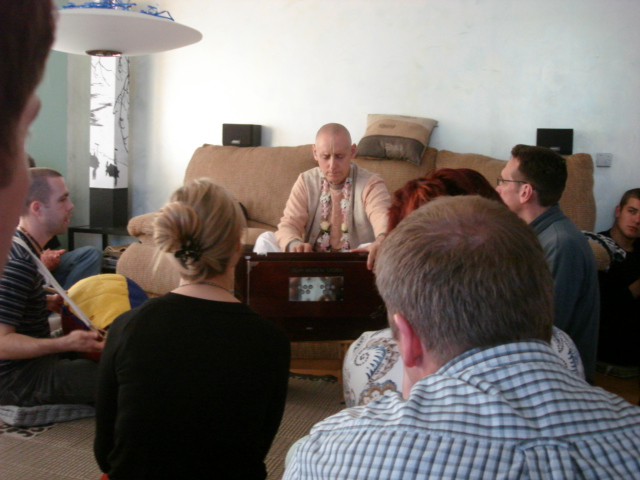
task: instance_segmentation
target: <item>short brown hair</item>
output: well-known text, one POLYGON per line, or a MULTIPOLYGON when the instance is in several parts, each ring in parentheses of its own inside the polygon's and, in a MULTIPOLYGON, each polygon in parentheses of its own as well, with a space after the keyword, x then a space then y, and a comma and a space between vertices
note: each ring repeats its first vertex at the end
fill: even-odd
POLYGON ((17 125, 31 95, 42 78, 47 57, 54 38, 54 26, 53 5, 51 0, 3 0, 0 4, 0 113, 0 184, 0 188, 9 182, 13 173, 13 166, 6 163, 5 158, 15 155, 18 148, 15 139, 17 125))
POLYGON ((159 211, 154 223, 154 240, 160 252, 169 253, 178 266, 181 277, 191 281, 199 281, 224 273, 237 247, 242 231, 246 224, 239 202, 223 187, 206 178, 202 178, 191 181, 176 191, 172 196, 168 204, 159 211))
POLYGON ((471 349, 530 339, 550 340, 554 315, 552 279, 542 248, 533 230, 501 203, 476 196, 439 197, 411 213, 386 238, 376 263, 376 282, 390 317, 396 313, 403 315, 421 338, 424 346, 442 365, 461 353, 471 349))
POLYGON ((545 207, 549 207, 558 203, 564 191, 568 174, 567 173, 566 160, 560 155, 552 150, 544 147, 523 145, 519 144, 514 147, 511 152, 511 156, 518 160, 519 164, 518 170, 523 177, 522 179, 529 183, 537 193, 538 201, 541 206, 545 207))
POLYGON ((623 208, 629 200, 630 198, 634 198, 638 200, 640 200, 640 188, 636 188, 628 190, 624 193, 621 199, 619 204, 620 208, 623 208))
POLYGON ((35 167, 29 169, 30 182, 25 203, 26 203, 27 210, 33 201, 38 201, 48 206, 51 195, 51 188, 48 179, 50 178, 63 177, 58 171, 49 168, 41 167, 35 167))

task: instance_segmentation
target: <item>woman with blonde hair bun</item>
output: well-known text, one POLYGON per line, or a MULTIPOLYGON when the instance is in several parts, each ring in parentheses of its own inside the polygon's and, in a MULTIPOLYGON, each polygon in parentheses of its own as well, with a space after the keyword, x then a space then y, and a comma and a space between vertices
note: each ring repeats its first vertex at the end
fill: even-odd
POLYGON ((206 179, 198 179, 178 189, 157 215, 154 226, 154 238, 161 255, 170 255, 180 273, 180 284, 172 291, 118 317, 111 326, 101 361, 96 416, 95 455, 102 470, 112 479, 183 478, 221 476, 226 478, 263 479, 267 476, 264 460, 280 424, 285 404, 290 353, 288 340, 274 325, 237 300, 233 294, 234 269, 241 255, 241 235, 245 222, 239 204, 226 189, 206 179))

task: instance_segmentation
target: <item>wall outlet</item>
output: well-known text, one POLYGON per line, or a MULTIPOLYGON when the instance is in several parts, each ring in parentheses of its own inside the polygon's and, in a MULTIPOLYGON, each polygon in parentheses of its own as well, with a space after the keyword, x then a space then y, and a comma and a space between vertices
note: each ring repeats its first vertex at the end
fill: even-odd
POLYGON ((613 154, 609 153, 597 153, 596 156, 596 166, 599 167, 611 167, 613 154))

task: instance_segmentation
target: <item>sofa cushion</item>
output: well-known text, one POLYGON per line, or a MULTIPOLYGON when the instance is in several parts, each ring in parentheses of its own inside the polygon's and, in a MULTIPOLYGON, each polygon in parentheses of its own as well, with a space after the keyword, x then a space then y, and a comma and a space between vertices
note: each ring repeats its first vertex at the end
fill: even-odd
POLYGON ((269 226, 275 229, 281 217, 292 187, 300 173, 318 165, 313 157, 311 145, 292 147, 247 147, 217 146, 205 144, 195 151, 185 173, 184 183, 196 178, 207 177, 227 188, 249 211, 249 227, 269 226), (238 165, 242 166, 240 172, 238 165))
POLYGON ((422 161, 419 165, 399 160, 390 160, 380 161, 379 159, 367 157, 355 157, 354 162, 363 168, 373 173, 380 174, 384 179, 388 189, 391 194, 406 184, 409 180, 425 176, 429 171, 433 170, 436 160, 437 150, 428 147, 422 155, 422 161))
POLYGON ((440 150, 437 154, 435 169, 448 168, 467 168, 475 170, 482 174, 488 180, 491 185, 495 187, 497 183, 497 178, 504 167, 506 163, 505 161, 478 154, 468 153, 463 154, 459 153, 455 153, 447 150, 440 150))
POLYGON ((178 271, 168 255, 163 255, 158 259, 156 258, 157 250, 148 244, 133 243, 123 254, 117 264, 116 269, 116 273, 132 279, 138 284, 149 297, 154 297, 165 294, 178 286, 180 278, 178 271))
POLYGON ((595 227, 596 206, 593 192, 594 184, 594 167, 592 157, 588 154, 582 153, 578 153, 566 157, 568 174, 568 177, 565 189, 559 203, 562 210, 576 225, 580 230, 593 231, 595 227))
POLYGON ((385 159, 405 160, 420 165, 423 152, 428 145, 431 133, 437 124, 436 120, 426 118, 395 115, 369 114, 367 120, 367 128, 365 134, 357 146, 357 155, 385 159))
POLYGON ((153 236, 153 223, 158 212, 153 212, 133 217, 128 223, 127 228, 129 235, 135 237, 143 243, 147 244, 154 245, 153 236))

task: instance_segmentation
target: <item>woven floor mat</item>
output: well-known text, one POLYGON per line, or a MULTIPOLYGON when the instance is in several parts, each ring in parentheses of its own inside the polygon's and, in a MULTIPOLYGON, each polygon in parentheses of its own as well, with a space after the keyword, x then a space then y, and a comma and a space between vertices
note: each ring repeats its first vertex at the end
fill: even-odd
MULTIPOLYGON (((98 480, 101 474, 93 456, 93 441, 95 430, 95 418, 87 418, 78 420, 33 428, 21 429, 5 425, 0 427, 0 480, 98 480)), ((314 424, 344 408, 341 387, 336 381, 335 377, 318 377, 292 374, 289 381, 289 388, 283 421, 269 453, 265 461, 269 480, 280 480, 284 471, 284 459, 290 446, 301 437, 307 435, 314 424)))
POLYGON ((284 472, 284 460, 291 445, 300 438, 308 434, 313 425, 323 419, 344 409, 345 405, 343 399, 341 385, 337 383, 336 378, 331 376, 320 377, 292 374, 290 376, 286 407, 280 428, 265 461, 268 473, 268 480, 280 480, 284 472))
MULTIPOLYGON (((27 437, 14 434, 10 435, 4 434, 0 436, 0 478, 4 480, 36 480, 40 479, 55 480, 97 480, 101 474, 93 456, 93 441, 95 429, 95 418, 86 418, 78 420, 41 427, 45 431, 27 437)), ((33 431, 38 428, 30 428, 22 430, 33 431)))
POLYGON ((52 424, 35 427, 16 427, 0 422, 0 435, 12 436, 19 438, 29 438, 37 436, 51 429, 54 425, 52 424))

